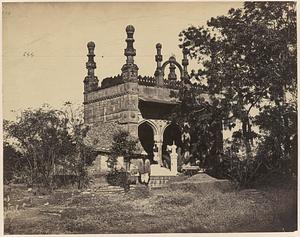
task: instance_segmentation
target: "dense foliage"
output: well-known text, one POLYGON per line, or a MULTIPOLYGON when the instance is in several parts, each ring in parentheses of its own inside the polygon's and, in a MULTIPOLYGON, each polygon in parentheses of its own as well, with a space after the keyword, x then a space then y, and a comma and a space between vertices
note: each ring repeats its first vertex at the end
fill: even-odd
POLYGON ((126 131, 121 129, 114 133, 112 142, 111 151, 107 163, 110 170, 106 176, 107 180, 110 185, 115 185, 124 187, 125 191, 128 191, 130 187, 130 175, 129 171, 130 161, 135 153, 137 149, 137 139, 131 136, 128 131, 126 131), (118 157, 123 157, 125 165, 124 167, 118 165, 118 157))
POLYGON ((46 106, 36 109, 27 109, 22 112, 15 122, 9 121, 5 122, 4 130, 7 135, 6 147, 4 155, 8 165, 7 170, 11 170, 16 174, 21 172, 27 179, 28 184, 42 184, 47 187, 54 187, 55 175, 76 175, 78 178, 78 187, 81 188, 87 175, 85 166, 92 163, 92 161, 95 157, 95 154, 90 147, 86 146, 83 141, 86 135, 88 128, 83 125, 83 120, 75 114, 71 107, 70 103, 66 103, 64 110, 56 110, 46 106), (16 154, 20 154, 18 166, 12 162, 16 159, 16 154))
POLYGON ((14 178, 18 180, 14 180, 17 181, 21 182, 24 180, 24 176, 22 174, 25 172, 20 172, 21 170, 25 170, 27 166, 23 166, 24 162, 24 158, 21 153, 22 152, 17 151, 12 145, 7 142, 4 142, 3 147, 3 171, 4 183, 7 183, 14 179, 14 178))
POLYGON ((116 168, 117 162, 117 158, 121 156, 123 157, 126 164, 129 164, 130 160, 130 159, 134 154, 137 148, 137 140, 130 136, 129 132, 124 130, 119 130, 121 131, 116 132, 113 137, 111 151, 108 161, 108 166, 111 170, 115 170, 116 168))
POLYGON ((296 174, 297 150, 297 110, 296 97, 297 91, 296 54, 296 4, 292 2, 245 2, 243 9, 230 9, 228 15, 212 18, 207 22, 207 26, 196 27, 191 26, 180 33, 180 47, 188 48, 190 57, 198 60, 201 65, 198 72, 192 71, 192 77, 198 81, 198 89, 188 85, 181 89, 178 95, 183 102, 177 110, 176 117, 179 122, 188 121, 192 127, 198 154, 198 159, 204 159, 203 151, 208 151, 214 146, 215 138, 212 131, 216 124, 222 123, 224 129, 230 130, 231 135, 225 145, 226 149, 222 153, 223 155, 218 157, 218 152, 213 155, 220 161, 209 165, 217 171, 224 170, 225 166, 228 174, 241 185, 246 186, 255 180, 262 173, 276 170, 282 173, 296 174), (199 96, 207 93, 207 96, 199 96))

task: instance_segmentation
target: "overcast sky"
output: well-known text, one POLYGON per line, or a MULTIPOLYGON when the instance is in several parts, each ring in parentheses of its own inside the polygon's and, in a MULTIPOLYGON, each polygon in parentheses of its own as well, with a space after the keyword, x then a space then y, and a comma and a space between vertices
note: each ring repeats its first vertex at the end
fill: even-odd
MULTIPOLYGON (((86 74, 85 66, 87 50, 86 45, 88 41, 94 41, 96 45, 95 51, 97 67, 96 74, 100 80, 108 76, 113 76, 119 74, 122 66, 125 62, 124 49, 126 45, 125 40, 126 36, 125 29, 126 25, 133 24, 136 30, 134 35, 135 41, 134 46, 137 52, 135 61, 139 68, 139 75, 153 75, 156 65, 154 58, 156 52, 155 44, 159 42, 163 44, 162 53, 166 61, 173 53, 176 57, 177 61, 181 62, 182 56, 178 44, 178 33, 190 25, 204 25, 212 17, 226 14, 230 8, 242 7, 241 2, 204 2, 202 3, 55 3, 4 3, 3 13, 3 110, 5 119, 14 119, 18 111, 30 107, 34 108, 46 103, 56 108, 60 108, 64 101, 79 103, 83 102, 83 80, 86 74)), ((198 67, 193 62, 189 69, 198 67)))

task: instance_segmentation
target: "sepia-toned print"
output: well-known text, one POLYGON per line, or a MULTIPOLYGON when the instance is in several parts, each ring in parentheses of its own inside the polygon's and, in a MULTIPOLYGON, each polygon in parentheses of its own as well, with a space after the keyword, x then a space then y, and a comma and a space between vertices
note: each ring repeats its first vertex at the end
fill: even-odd
POLYGON ((163 2, 123 3, 119 2, 27 3, 2 3, 3 36, 3 185, 4 235, 81 234, 221 233, 274 232, 297 232, 297 226, 297 53, 297 31, 296 2, 263 1, 255 2, 163 2))

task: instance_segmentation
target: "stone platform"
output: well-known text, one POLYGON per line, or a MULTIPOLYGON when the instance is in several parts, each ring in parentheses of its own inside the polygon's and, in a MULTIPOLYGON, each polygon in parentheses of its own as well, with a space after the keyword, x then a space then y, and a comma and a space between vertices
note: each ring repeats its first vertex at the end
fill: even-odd
POLYGON ((170 183, 170 187, 173 189, 179 189, 183 191, 197 192, 202 193, 213 191, 219 191, 223 192, 230 191, 234 189, 233 185, 229 180, 221 179, 217 179, 212 177, 207 174, 203 173, 198 173, 198 174, 179 182, 174 182, 170 183))
POLYGON ((171 171, 171 170, 164 167, 161 167, 161 166, 157 164, 153 164, 152 166, 151 164, 151 176, 175 176, 177 175, 177 171, 176 173, 172 172, 171 171))
POLYGON ((149 184, 152 188, 157 188, 166 187, 168 183, 172 180, 173 176, 151 176, 149 184))
POLYGON ((161 166, 157 164, 153 164, 152 166, 151 164, 151 173, 150 180, 149 184, 151 188, 159 188, 167 186, 167 182, 168 183, 175 178, 176 178, 177 173, 175 174, 171 172, 171 170, 161 166))

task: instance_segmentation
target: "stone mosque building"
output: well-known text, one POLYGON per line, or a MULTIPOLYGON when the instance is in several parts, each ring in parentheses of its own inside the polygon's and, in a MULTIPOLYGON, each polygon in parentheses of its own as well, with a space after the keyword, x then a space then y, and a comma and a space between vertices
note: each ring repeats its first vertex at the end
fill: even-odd
MULTIPOLYGON (((130 135, 138 138, 141 146, 140 152, 148 155, 151 162, 152 175, 177 175, 177 155, 174 150, 182 146, 183 139, 182 132, 177 125, 172 124, 168 119, 175 105, 179 103, 178 99, 170 96, 172 92, 177 92, 181 85, 189 81, 189 75, 187 69, 189 62, 187 58, 188 50, 184 48, 182 52, 183 56, 181 64, 172 56, 163 63, 162 48, 161 44, 156 44, 156 52, 155 59, 157 67, 154 73, 154 77, 141 77, 138 72, 139 68, 135 63, 134 58, 137 54, 133 44, 135 40, 133 36, 136 29, 131 25, 127 25, 126 30, 127 36, 126 40, 127 46, 124 52, 126 59, 125 63, 121 69, 121 74, 113 77, 103 79, 100 85, 97 76, 93 73, 96 67, 94 50, 95 46, 95 42, 89 42, 87 45, 88 50, 86 67, 88 72, 84 80, 84 117, 85 123, 91 127, 88 136, 90 141, 100 154, 96 160, 95 165, 95 172, 99 172, 107 170, 107 158, 111 147, 112 137, 119 128, 129 131, 130 135), (166 166, 163 159, 168 156, 172 158, 169 165, 166 166), (179 75, 175 74, 177 69, 179 75)), ((122 166, 122 158, 119 159, 120 165, 122 166)))

